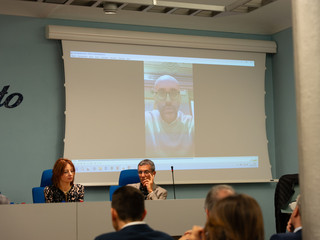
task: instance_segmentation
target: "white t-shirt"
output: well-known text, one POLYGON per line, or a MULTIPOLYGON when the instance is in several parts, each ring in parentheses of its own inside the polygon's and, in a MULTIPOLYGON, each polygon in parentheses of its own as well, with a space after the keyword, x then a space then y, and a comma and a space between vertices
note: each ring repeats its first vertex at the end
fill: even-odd
POLYGON ((145 117, 146 151, 147 157, 192 157, 194 150, 193 138, 194 132, 194 118, 190 115, 186 115, 180 111, 178 111, 176 119, 172 122, 168 123, 163 120, 162 119, 158 110, 154 110, 145 112, 145 117))

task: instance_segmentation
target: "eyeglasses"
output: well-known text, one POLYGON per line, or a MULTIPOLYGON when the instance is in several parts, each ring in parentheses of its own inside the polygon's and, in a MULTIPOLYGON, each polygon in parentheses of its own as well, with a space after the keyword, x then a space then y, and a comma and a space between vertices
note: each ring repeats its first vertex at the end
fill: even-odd
POLYGON ((148 170, 144 170, 146 171, 138 171, 138 174, 141 175, 144 173, 146 175, 150 174, 152 172, 148 170))
POLYGON ((168 91, 167 91, 164 89, 159 89, 159 90, 155 92, 155 94, 159 101, 160 100, 166 100, 168 95, 169 95, 170 99, 173 100, 177 100, 180 96, 180 91, 176 89, 171 89, 168 91))

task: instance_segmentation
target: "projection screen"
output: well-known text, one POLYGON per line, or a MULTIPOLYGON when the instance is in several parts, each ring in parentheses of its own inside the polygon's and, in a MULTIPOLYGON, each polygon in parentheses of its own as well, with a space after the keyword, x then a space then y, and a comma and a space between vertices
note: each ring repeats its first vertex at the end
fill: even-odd
POLYGON ((118 182, 119 170, 136 168, 139 161, 146 158, 152 159, 155 163, 157 172, 156 181, 160 184, 172 184, 171 165, 174 169, 175 184, 186 184, 228 182, 255 182, 268 181, 272 178, 268 154, 268 143, 266 135, 265 108, 265 53, 198 49, 179 47, 73 41, 63 40, 63 55, 65 70, 66 108, 65 141, 64 156, 72 160, 76 167, 76 182, 86 185, 112 185, 118 182))

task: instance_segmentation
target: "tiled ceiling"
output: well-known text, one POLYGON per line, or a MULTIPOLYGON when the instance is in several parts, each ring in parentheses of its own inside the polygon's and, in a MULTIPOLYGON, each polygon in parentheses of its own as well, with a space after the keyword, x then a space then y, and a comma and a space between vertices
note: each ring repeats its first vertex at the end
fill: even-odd
POLYGON ((232 32, 239 33, 264 34, 273 34, 292 26, 291 13, 291 0, 0 0, 0 14, 35 17, 40 18, 49 18, 98 22, 138 25, 187 29, 232 32), (111 15, 106 15, 104 7, 108 7, 108 3, 112 5, 116 13, 111 15))
POLYGON ((248 13, 278 0, 235 0, 211 1, 211 4, 201 3, 201 1, 196 1, 190 2, 184 1, 152 0, 104 0, 20 0, 22 1, 31 2, 46 3, 60 5, 80 6, 85 7, 99 8, 103 9, 105 4, 111 3, 116 5, 117 11, 126 11, 145 12, 165 14, 183 15, 199 17, 213 17, 221 15, 240 14, 248 13), (209 8, 216 8, 222 9, 220 10, 212 10, 209 8))

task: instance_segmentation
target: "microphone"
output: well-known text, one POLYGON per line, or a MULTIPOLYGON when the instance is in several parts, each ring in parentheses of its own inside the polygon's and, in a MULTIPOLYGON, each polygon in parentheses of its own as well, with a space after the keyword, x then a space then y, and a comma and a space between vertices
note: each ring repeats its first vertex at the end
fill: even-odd
POLYGON ((174 175, 173 165, 172 167, 171 165, 171 169, 172 177, 173 187, 174 199, 176 199, 175 188, 174 175))

